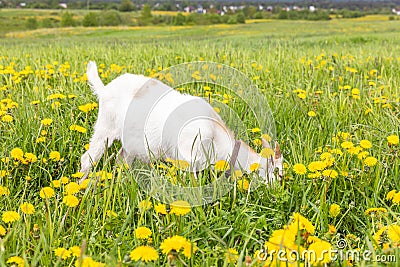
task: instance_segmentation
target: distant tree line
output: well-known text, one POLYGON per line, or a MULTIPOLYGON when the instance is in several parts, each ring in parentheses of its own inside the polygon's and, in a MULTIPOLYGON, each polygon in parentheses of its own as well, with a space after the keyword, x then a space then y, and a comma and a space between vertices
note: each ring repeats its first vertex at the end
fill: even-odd
MULTIPOLYGON (((140 0, 122 0, 119 2, 94 0, 94 2, 83 2, 79 0, 68 2, 68 9, 85 9, 90 8, 94 12, 89 12, 82 18, 75 17, 73 12, 63 11, 59 19, 55 18, 46 18, 39 20, 32 18, 27 19, 26 24, 27 29, 75 26, 83 26, 87 27, 124 25, 131 26, 162 25, 204 25, 225 23, 230 24, 245 23, 246 19, 276 19, 299 20, 328 20, 333 17, 340 18, 354 18, 378 12, 383 12, 383 7, 391 7, 395 4, 391 2, 382 2, 384 5, 377 5, 376 2, 371 3, 366 1, 358 2, 348 2, 316 1, 314 5, 315 9, 311 11, 309 7, 311 3, 303 2, 303 6, 297 2, 286 3, 279 1, 273 6, 268 6, 268 11, 266 8, 260 9, 258 5, 254 5, 248 4, 235 11, 229 9, 224 11, 224 15, 220 14, 223 5, 235 4, 226 2, 221 3, 201 2, 203 8, 207 10, 206 14, 198 13, 194 12, 189 14, 177 13, 177 15, 153 15, 151 10, 160 10, 175 11, 185 5, 190 5, 191 3, 184 0, 179 2, 179 5, 173 0, 164 1, 157 5, 141 4, 140 0), (341 7, 341 9, 335 8, 327 9, 332 6, 341 7), (381 9, 375 9, 379 6, 381 9)), ((59 0, 30 0, 25 7, 34 8, 61 8, 59 5, 59 0)), ((15 0, 4 0, 0 3, 3 5, 15 0)), ((396 19, 393 15, 390 19, 396 19)))
POLYGON ((174 25, 178 26, 183 25, 205 25, 226 23, 229 24, 245 23, 246 18, 244 12, 239 12, 222 16, 215 14, 205 14, 191 13, 186 16, 180 13, 174 16, 168 15, 153 15, 149 6, 145 5, 139 15, 140 16, 132 16, 131 13, 122 12, 115 10, 94 11, 86 13, 83 19, 78 19, 73 12, 66 11, 62 11, 59 19, 51 18, 46 18, 40 21, 33 17, 27 19, 26 24, 26 28, 30 30, 41 28, 68 27, 82 26, 87 27, 110 26, 117 26, 121 25, 132 26, 161 25, 174 25))

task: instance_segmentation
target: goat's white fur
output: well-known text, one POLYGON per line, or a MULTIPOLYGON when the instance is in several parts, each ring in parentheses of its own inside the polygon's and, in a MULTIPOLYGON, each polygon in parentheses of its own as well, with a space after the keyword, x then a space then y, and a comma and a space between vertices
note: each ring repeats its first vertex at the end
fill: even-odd
MULTIPOLYGON (((219 160, 229 160, 235 143, 234 135, 225 125, 221 118, 204 99, 179 93, 158 80, 140 75, 124 74, 115 79, 105 86, 98 75, 97 67, 94 62, 89 62, 87 68, 87 76, 89 85, 99 100, 99 107, 98 116, 88 150, 81 158, 81 172, 88 174, 93 162, 98 162, 104 152, 105 148, 110 146, 114 140, 121 140, 122 147, 118 157, 127 163, 131 163, 135 157, 147 162, 154 158, 165 158, 182 159, 188 161, 194 171, 204 168, 206 164, 212 164, 219 160), (151 107, 150 111, 132 113, 132 104, 134 108, 141 105, 151 107), (182 119, 181 113, 187 116, 196 116, 197 119, 184 123, 180 122, 174 123, 182 119), (176 111, 179 107, 183 107, 183 113, 176 111), (178 136, 176 136, 177 127, 180 127, 178 136)), ((251 163, 260 163, 260 175, 268 177, 270 181, 275 179, 274 170, 278 167, 279 175, 283 175, 283 158, 276 143, 275 156, 268 159, 263 158, 242 141, 234 168, 249 171, 251 163)), ((269 147, 268 143, 263 140, 263 145, 269 147)))

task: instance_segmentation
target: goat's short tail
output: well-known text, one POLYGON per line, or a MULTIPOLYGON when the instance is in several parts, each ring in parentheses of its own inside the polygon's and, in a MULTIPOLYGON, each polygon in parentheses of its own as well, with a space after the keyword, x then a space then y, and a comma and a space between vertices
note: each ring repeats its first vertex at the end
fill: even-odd
POLYGON ((90 61, 87 66, 87 70, 86 72, 89 85, 92 90, 98 97, 104 87, 104 85, 99 76, 97 67, 95 62, 94 61, 90 61))

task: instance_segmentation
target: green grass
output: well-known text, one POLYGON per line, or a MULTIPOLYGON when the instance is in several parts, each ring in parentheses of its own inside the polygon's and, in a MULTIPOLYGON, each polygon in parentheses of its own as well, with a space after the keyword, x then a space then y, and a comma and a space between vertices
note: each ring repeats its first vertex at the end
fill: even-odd
MULTIPOLYGON (((32 31, 15 36, 10 34, 0 40, 0 99, 12 99, 19 106, 5 109, 9 100, 3 100, 0 107, 13 117, 13 122, 0 122, 0 158, 10 158, 10 162, 0 161, 1 185, 9 188, 10 194, 0 196, 0 213, 17 210, 22 218, 10 224, 0 221, 7 232, 0 240, 0 265, 4 266, 11 256, 21 256, 31 266, 74 266, 78 257, 58 258, 54 252, 55 248, 78 246, 84 248, 83 254, 111 266, 135 266, 128 253, 145 242, 135 238, 134 230, 139 226, 146 226, 152 230, 152 242, 145 241, 159 251, 160 257, 153 266, 168 266, 168 257, 161 252, 160 245, 168 237, 180 235, 197 244, 198 251, 189 259, 179 253, 171 264, 179 266, 231 266, 226 255, 228 248, 236 248, 238 265, 243 266, 246 256, 251 256, 252 266, 260 266, 254 256, 274 232, 290 222, 294 212, 299 212, 315 226, 315 236, 335 247, 338 240, 347 239, 349 249, 371 250, 373 254, 400 256, 397 237, 382 236, 385 245, 375 243, 373 236, 381 227, 398 224, 399 206, 385 199, 390 190, 399 190, 399 146, 388 146, 386 137, 399 134, 399 127, 400 39, 395 32, 400 21, 371 21, 333 20, 326 22, 302 22, 277 21, 231 26, 120 28, 83 29, 78 28, 32 31), (113 157, 118 150, 119 144, 112 146, 96 168, 111 173, 112 177, 77 193, 80 204, 72 209, 62 203, 66 188, 55 189, 56 195, 46 201, 39 196, 39 191, 62 177, 75 181, 72 175, 79 170, 79 161, 92 132, 97 110, 86 113, 79 110, 78 106, 97 101, 83 78, 86 64, 89 59, 103 65, 107 83, 125 71, 147 75, 180 63, 202 60, 221 63, 235 67, 256 83, 261 93, 266 96, 276 123, 276 136, 285 157, 286 173, 282 185, 264 186, 250 192, 236 188, 214 203, 193 208, 187 215, 158 215, 153 208, 145 210, 139 208, 139 202, 149 198, 136 182, 142 171, 150 171, 152 167, 136 161, 129 172, 116 170, 113 157), (313 179, 295 172, 292 167, 299 163, 306 165, 320 159, 319 147, 323 153, 337 147, 344 155, 334 155, 335 163, 329 167, 340 174, 335 178, 321 177, 313 179), (372 148, 366 149, 379 163, 369 168, 355 155, 351 155, 341 146, 342 140, 331 140, 340 132, 349 132, 356 147, 363 138, 372 142, 372 148), (38 162, 25 164, 9 157, 14 147, 37 155, 38 162), (19 206, 24 202, 33 203, 35 214, 25 216, 19 206), (373 216, 365 214, 366 209, 375 207, 387 208, 387 212, 373 216), (54 93, 74 94, 77 98, 47 100, 54 93), (329 214, 331 204, 338 204, 342 209, 335 218, 329 214), (88 129, 84 134, 69 130, 74 123, 88 129), (48 158, 51 151, 59 151, 63 160, 55 161, 48 158), (300 99, 295 89, 306 90, 306 99, 300 99), (54 122, 49 126, 43 126, 40 121, 50 117, 54 122), (376 101, 384 95, 390 107, 376 101), (360 99, 356 99, 351 92, 358 87, 360 99), (316 112, 315 118, 307 115, 311 109, 316 112), (28 65, 34 73, 23 73, 28 65), (44 143, 35 141, 42 135, 45 139, 44 143), (329 232, 329 225, 336 227, 336 232, 329 232), (41 69, 50 76, 44 78, 40 73, 41 69), (121 72, 111 64, 122 66, 121 72), (41 102, 37 106, 30 103, 37 100, 41 102), (371 70, 377 70, 377 75, 370 75, 371 70), (345 170, 349 175, 340 175, 345 170)), ((295 237, 297 246, 310 247, 304 241, 307 230, 303 230, 295 237)), ((380 266, 380 262, 358 261, 359 266, 380 266)), ((242 112, 245 102, 232 102, 232 108, 242 112)), ((331 266, 345 266, 346 261, 337 261, 331 266)), ((252 140, 260 137, 257 133, 249 135, 252 140)), ((216 96, 222 88, 214 88, 216 96)), ((259 151, 260 147, 250 144, 259 151)), ((248 123, 249 130, 254 126, 248 123)))

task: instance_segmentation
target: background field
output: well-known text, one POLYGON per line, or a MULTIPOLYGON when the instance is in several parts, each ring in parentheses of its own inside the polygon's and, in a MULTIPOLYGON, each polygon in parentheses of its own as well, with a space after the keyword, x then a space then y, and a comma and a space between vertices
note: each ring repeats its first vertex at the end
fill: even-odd
MULTIPOLYGON (((388 145, 387 136, 399 134, 400 38, 398 32, 400 21, 364 20, 335 20, 323 22, 287 21, 271 21, 241 25, 189 26, 181 27, 63 28, 7 33, 0 41, 0 93, 4 119, 7 114, 13 118, 0 120, 0 182, 10 192, 0 193, 0 212, 17 211, 22 218, 12 223, 0 222, 7 232, 0 240, 0 265, 4 266, 11 256, 19 256, 32 266, 68 266, 79 265, 78 257, 58 258, 54 250, 60 248, 82 247, 85 255, 111 266, 135 265, 128 254, 142 243, 153 245, 161 254, 154 266, 168 265, 169 259, 179 266, 216 266, 243 265, 245 261, 256 266, 262 265, 253 254, 261 249, 272 233, 291 221, 294 212, 300 213, 315 226, 315 234, 304 228, 296 238, 299 246, 309 247, 308 233, 336 247, 338 240, 346 239, 346 249, 370 250, 373 254, 396 255, 399 261, 400 234, 393 225, 398 225, 400 194, 393 192, 398 198, 386 199, 387 192, 399 189, 399 144, 388 145), (248 192, 240 186, 212 205, 193 207, 189 214, 181 216, 175 214, 159 215, 153 208, 146 210, 138 204, 148 198, 138 188, 133 177, 113 168, 114 160, 106 160, 118 150, 118 143, 111 148, 100 166, 105 172, 112 173, 113 179, 105 179, 99 187, 92 186, 75 194, 80 202, 76 208, 62 204, 67 187, 55 188, 55 197, 43 200, 38 193, 41 189, 66 176, 71 182, 79 168, 79 161, 92 132, 97 110, 83 112, 78 106, 97 101, 84 80, 86 62, 93 59, 101 66, 103 81, 107 82, 125 72, 150 75, 175 64, 202 60, 222 63, 237 68, 254 81, 267 98, 276 122, 277 137, 285 158, 286 172, 282 185, 264 186, 253 192, 248 192), (197 244, 198 251, 189 259, 181 254, 166 257, 159 248, 162 241, 173 235, 183 236, 197 244), (330 172, 318 175, 308 169, 304 174, 293 166, 327 159, 331 162, 325 169, 337 171, 337 177, 330 172), (36 155, 37 161, 23 162, 27 157, 13 159, 10 153, 16 147, 36 155), (152 240, 142 241, 136 238, 134 231, 139 226, 148 226, 152 232, 152 240), (24 214, 20 205, 25 202, 33 204, 36 211, 31 215, 24 214), (85 134, 70 130, 72 124, 87 128, 85 134), (360 140, 370 140, 372 148, 360 148, 360 140), (53 123, 46 127, 40 120, 51 118, 53 123), (61 159, 50 157, 52 151, 59 151, 61 159), (374 157, 378 163, 367 162, 366 157, 374 157), (354 147, 345 147, 344 141, 352 142, 354 147), (336 213, 332 204, 340 205, 340 211, 336 213), (366 211, 371 208, 385 208, 380 211, 366 211)), ((249 135, 252 140, 259 139, 262 133, 253 133, 249 124, 249 135)), ((150 168, 138 162, 131 169, 146 169, 150 168)), ((331 264, 345 266, 352 261, 342 260, 331 264)), ((381 265, 377 262, 362 261, 358 265, 381 265)), ((241 185, 252 177, 240 178, 241 185)), ((255 140, 254 148, 260 151, 255 140)))

